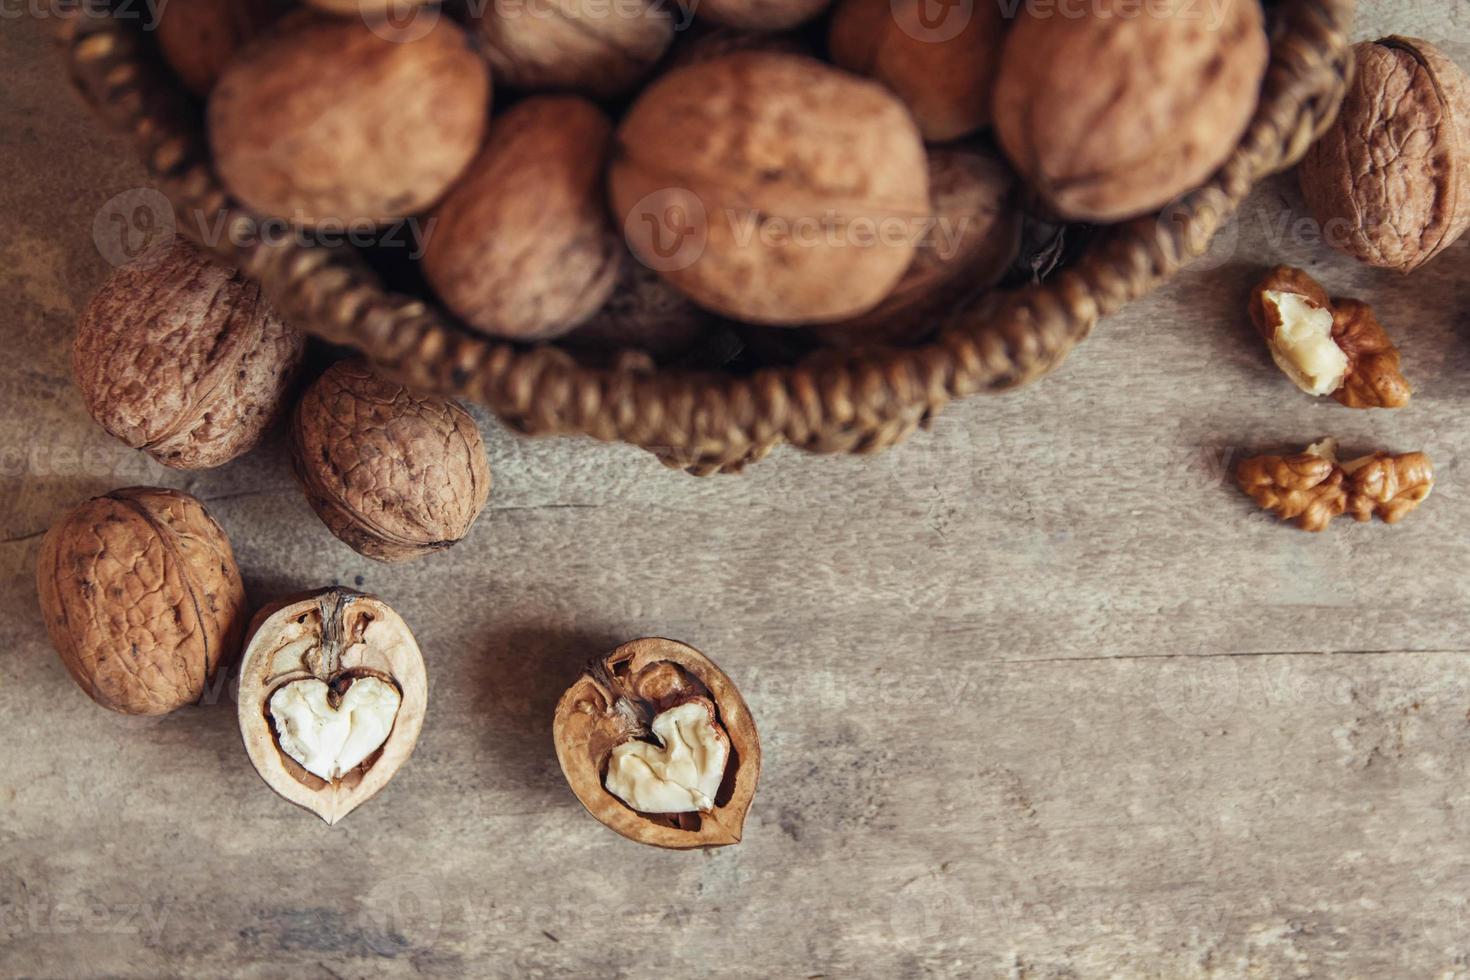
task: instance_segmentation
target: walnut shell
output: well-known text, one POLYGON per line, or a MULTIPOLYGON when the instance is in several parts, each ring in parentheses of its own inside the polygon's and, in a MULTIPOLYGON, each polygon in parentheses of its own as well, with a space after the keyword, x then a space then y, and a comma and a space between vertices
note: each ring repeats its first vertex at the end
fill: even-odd
POLYGON ((908 111, 886 89, 804 57, 762 52, 743 52, 685 67, 660 77, 643 92, 618 129, 609 181, 612 203, 635 254, 703 307, 756 324, 789 325, 847 319, 871 309, 893 289, 914 257, 913 232, 929 212, 924 146, 908 111))
POLYGON ((499 118, 483 152, 435 213, 423 258, 423 274, 446 305, 469 324, 489 334, 525 340, 550 338, 566 332, 596 313, 613 290, 625 252, 608 219, 602 178, 611 131, 609 120, 592 103, 574 96, 542 96, 525 99, 499 118))
POLYGON ((353 15, 375 20, 393 15, 402 16, 415 8, 426 5, 432 0, 304 0, 307 5, 328 13, 340 15, 353 15))
POLYGON ((941 319, 967 298, 983 292, 999 281, 1013 263, 1019 248, 1024 215, 1014 204, 1015 176, 1003 159, 985 150, 931 149, 929 156, 929 182, 934 224, 920 240, 914 261, 893 291, 871 311, 851 320, 815 327, 812 332, 826 344, 842 347, 874 343, 905 343, 919 340, 939 326, 941 319))
POLYGON ((222 75, 208 101, 208 131, 216 169, 230 192, 249 207, 298 224, 324 226, 388 221, 421 212, 436 201, 472 161, 484 134, 490 97, 489 71, 458 26, 441 17, 428 32, 410 31, 397 40, 382 26, 299 11, 239 54, 222 75))
MULTIPOLYGON (((830 25, 829 50, 835 64, 889 86, 911 110, 926 141, 944 141, 964 136, 989 123, 991 116, 991 98, 1008 22, 1000 5, 986 2, 963 14, 962 26, 950 32, 942 20, 931 26, 925 18, 927 0, 844 0, 836 6, 830 25)), ((966 8, 950 7, 957 19, 966 8)))
POLYGON ((730 27, 766 31, 787 30, 812 19, 827 7, 831 0, 686 0, 688 6, 695 11, 701 20, 730 27))
POLYGON ((264 30, 279 14, 275 0, 168 0, 158 9, 154 33, 163 58, 189 89, 199 96, 207 96, 218 78, 238 50, 264 30))
POLYGON ((996 130, 1002 147, 1025 179, 1059 215, 1079 221, 1114 222, 1155 209, 1204 181, 1234 151, 1254 111, 1269 53, 1258 0, 1226 0, 1208 13, 1196 0, 1164 0, 1140 15, 1135 0, 1095 0, 1086 16, 1060 16, 1025 4, 1007 38, 996 83, 994 110, 996 130))
POLYGON ((558 760, 571 788, 585 808, 603 824, 632 840, 673 850, 738 844, 759 777, 761 752, 757 730, 746 704, 729 678, 709 658, 685 644, 662 638, 643 638, 626 643, 602 657, 596 658, 559 700, 553 722, 553 734, 558 760), (699 813, 649 814, 633 810, 604 787, 607 763, 614 746, 647 735, 647 723, 654 714, 696 697, 713 703, 718 724, 729 739, 729 753, 724 776, 712 809, 699 813))
POLYGON ((37 581, 40 603, 51 641, 71 676, 97 704, 125 714, 160 715, 199 701, 211 688, 219 670, 237 655, 247 615, 245 590, 227 536, 195 497, 174 490, 128 487, 94 499, 74 508, 48 531, 39 550, 37 581))
POLYGON ((251 451, 283 413, 304 352, 304 336, 273 312, 256 284, 214 261, 194 245, 180 240, 153 249, 113 273, 80 316, 73 352, 74 377, 91 416, 109 433, 172 468, 195 469, 218 466, 251 451))
POLYGON ((651 70, 669 47, 675 35, 675 21, 666 5, 656 0, 636 0, 610 4, 602 0, 498 0, 483 11, 477 22, 495 79, 518 88, 541 91, 574 91, 604 100, 628 91, 651 70))
POLYGON ((255 617, 240 668, 238 719, 250 761, 267 784, 285 799, 317 814, 331 826, 384 788, 414 751, 427 707, 427 679, 422 654, 408 625, 380 599, 340 587, 270 605, 255 617), (320 681, 339 696, 363 678, 373 678, 394 686, 401 698, 387 737, 360 764, 328 780, 307 770, 283 748, 271 714, 271 696, 291 684, 320 681))
POLYGON ((353 360, 335 363, 304 394, 293 415, 291 427, 293 467, 311 505, 332 533, 362 555, 384 562, 407 560, 448 548, 464 536, 489 498, 491 476, 483 442, 474 419, 457 403, 437 397, 416 395, 373 372, 364 362, 353 360))
POLYGON ((760 51, 805 56, 813 56, 812 44, 802 32, 774 32, 722 26, 705 20, 695 19, 680 35, 663 66, 665 72, 732 54, 747 51, 760 51))
POLYGON ((1356 70, 1336 122, 1308 151, 1298 171, 1304 197, 1330 244, 1370 265, 1407 272, 1414 270, 1457 241, 1470 225, 1470 77, 1428 42, 1412 38, 1392 37, 1355 47, 1356 70))

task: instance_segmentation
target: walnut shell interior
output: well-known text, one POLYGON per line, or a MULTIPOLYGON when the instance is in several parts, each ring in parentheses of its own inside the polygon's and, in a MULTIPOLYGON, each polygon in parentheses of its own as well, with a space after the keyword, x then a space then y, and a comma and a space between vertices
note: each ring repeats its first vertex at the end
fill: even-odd
POLYGON ((335 588, 272 606, 259 613, 241 663, 238 713, 242 736, 251 761, 266 783, 280 795, 333 825, 382 789, 409 757, 416 745, 426 708, 426 676, 421 652, 407 624, 379 598, 340 588, 335 588), (269 709, 272 696, 289 685, 315 678, 341 696, 356 679, 374 677, 396 688, 401 698, 391 729, 381 746, 351 770, 330 781, 308 771, 283 748, 269 709))
POLYGON ((563 695, 556 709, 553 731, 558 759, 570 786, 584 807, 603 824, 634 841, 675 850, 738 844, 759 777, 761 755, 757 731, 749 709, 731 681, 713 662, 689 645, 662 638, 643 638, 626 643, 605 656, 597 657, 563 695), (696 813, 654 814, 635 811, 606 789, 605 781, 608 762, 614 747, 633 739, 647 737, 650 720, 662 711, 698 697, 714 705, 717 723, 730 742, 725 774, 711 810, 696 813))

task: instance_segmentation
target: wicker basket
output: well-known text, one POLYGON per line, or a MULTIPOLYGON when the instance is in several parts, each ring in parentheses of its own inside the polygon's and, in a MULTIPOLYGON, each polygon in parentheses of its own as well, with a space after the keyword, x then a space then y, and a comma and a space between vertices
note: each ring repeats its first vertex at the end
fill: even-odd
POLYGON ((96 4, 80 4, 61 34, 75 85, 108 124, 131 135, 153 182, 173 205, 183 232, 202 226, 230 232, 212 236, 211 249, 259 281, 283 314, 327 341, 356 347, 408 385, 479 401, 526 434, 580 434, 647 447, 670 465, 698 474, 737 470, 784 442, 812 452, 870 453, 898 443, 955 398, 1017 387, 1048 373, 1101 317, 1152 290, 1201 252, 1258 180, 1296 162, 1337 111, 1351 63, 1348 37, 1354 0, 1281 0, 1273 6, 1272 58, 1259 108, 1240 145, 1212 180, 1160 214, 1109 228, 1045 283, 996 294, 951 322, 932 342, 914 348, 814 355, 791 367, 762 368, 741 376, 709 371, 585 367, 554 347, 527 348, 470 334, 420 298, 388 293, 355 250, 252 239, 253 217, 228 199, 211 165, 197 110, 159 63, 137 20, 114 16, 96 4))

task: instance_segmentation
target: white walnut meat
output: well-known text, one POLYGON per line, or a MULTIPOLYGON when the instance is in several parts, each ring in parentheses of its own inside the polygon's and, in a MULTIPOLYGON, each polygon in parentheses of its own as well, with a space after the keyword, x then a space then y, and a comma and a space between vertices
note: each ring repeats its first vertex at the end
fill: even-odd
POLYGON ((1413 391, 1399 370, 1400 354, 1367 304, 1351 299, 1330 299, 1322 287, 1302 270, 1284 265, 1274 268, 1253 291, 1249 307, 1251 318, 1279 367, 1302 390, 1317 396, 1329 394, 1342 405, 1353 408, 1398 408, 1408 403, 1413 391))
POLYGON ((926 140, 938 142, 962 137, 990 123, 994 83, 1008 24, 1001 4, 986 1, 971 8, 957 31, 944 30, 943 19, 931 27, 926 19, 925 0, 840 0, 830 21, 829 50, 837 66, 872 78, 890 87, 910 108, 926 140))
POLYGON ((1336 440, 1325 439, 1292 456, 1265 455, 1244 459, 1236 469, 1237 484, 1261 507, 1309 532, 1322 532, 1335 517, 1347 513, 1360 522, 1370 521, 1375 515, 1388 524, 1396 523, 1430 496, 1435 479, 1431 460, 1422 451, 1396 455, 1379 451, 1345 462, 1338 462, 1336 440))
POLYGON ((913 230, 929 215, 925 147, 908 112, 887 89, 804 57, 749 50, 685 67, 657 78, 635 102, 617 131, 609 180, 611 202, 635 255, 706 309, 749 322, 776 325, 830 322, 860 315, 878 304, 896 285, 915 255, 913 230))
POLYGON ((614 288, 626 253, 607 215, 603 177, 612 124, 594 104, 576 96, 541 96, 525 99, 500 117, 482 153, 435 212, 421 265, 428 282, 444 303, 471 326, 493 336, 527 341, 553 338, 575 328, 599 310, 614 288))
POLYGON ((748 708, 729 678, 703 654, 684 644, 661 638, 644 638, 627 643, 594 661, 560 699, 552 725, 557 755, 570 787, 586 809, 604 825, 639 843, 673 849, 712 847, 738 843, 759 776, 761 746, 748 708))
POLYGON ((226 69, 211 93, 207 109, 208 135, 216 169, 230 193, 249 208, 301 225, 352 229, 365 222, 379 224, 423 212, 441 197, 474 157, 486 129, 490 98, 490 73, 461 28, 443 16, 426 33, 406 27, 400 37, 383 24, 369 25, 359 18, 338 18, 302 10, 283 18, 268 34, 246 47, 226 69))
POLYGON ((611 4, 598 0, 496 0, 480 13, 477 24, 494 77, 501 83, 531 91, 572 91, 603 100, 625 94, 655 66, 675 37, 675 22, 668 6, 658 0, 634 0, 611 4))
POLYGON ((247 617, 245 590, 227 536, 195 497, 174 490, 128 487, 88 501, 58 520, 42 541, 37 569, 37 588, 51 641, 72 678, 97 704, 125 714, 160 715, 199 701, 211 689, 221 669, 236 658, 247 617))
POLYGON ((1007 272, 1018 252, 1024 218, 1014 201, 1016 177, 1005 162, 993 153, 980 149, 936 148, 928 153, 932 223, 917 242, 916 257, 894 290, 872 310, 854 319, 815 327, 811 332, 825 344, 845 348, 873 344, 900 344, 914 342, 933 332, 947 315, 966 300, 987 291, 1007 272))
POLYGON ((115 271, 91 299, 79 319, 73 350, 73 375, 90 415, 110 434, 175 469, 198 469, 218 466, 249 452, 282 416, 304 352, 304 336, 274 312, 255 283, 215 261, 192 244, 179 240, 157 247, 115 271))
POLYGON ((1298 172, 1305 200, 1330 245, 1371 265, 1410 273, 1456 242, 1470 225, 1470 77, 1430 43, 1415 38, 1391 37, 1355 46, 1356 69, 1335 124, 1307 151, 1298 172))
POLYGON ((1207 179, 1235 149, 1255 109, 1270 54, 1259 0, 1225 0, 1208 12, 1195 0, 1162 0, 1141 13, 1135 0, 1095 0, 1081 16, 1059 16, 1056 11, 1025 3, 1006 40, 996 84, 994 119, 1000 143, 1023 177, 1059 215, 1072 220, 1109 223, 1140 215, 1163 205, 1207 179))
POLYGON ((411 631, 400 616, 378 598, 338 587, 271 605, 256 616, 241 664, 237 715, 244 743, 253 766, 273 791, 334 825, 380 791, 410 757, 418 738, 426 709, 427 685, 423 658, 411 631))
POLYGON ((360 359, 335 363, 305 392, 291 420, 292 465, 311 505, 332 533, 362 555, 384 562, 404 561, 448 548, 465 535, 487 501, 492 484, 484 445, 474 419, 456 402, 438 397, 418 395, 378 374, 360 359))

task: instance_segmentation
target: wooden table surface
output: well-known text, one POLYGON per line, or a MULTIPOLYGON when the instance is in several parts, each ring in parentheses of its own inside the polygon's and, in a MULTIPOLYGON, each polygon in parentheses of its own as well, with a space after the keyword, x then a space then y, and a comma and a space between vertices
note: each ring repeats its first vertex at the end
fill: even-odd
MULTIPOLYGON (((0 331, 0 976, 508 976, 1457 977, 1470 977, 1470 623, 1465 584, 1470 565, 1470 424, 1465 423, 1470 250, 1464 242, 1409 279, 1365 269, 1316 245, 1290 178, 1263 187, 1202 263, 1159 294, 1104 323, 1054 376, 1023 392, 954 405, 931 433, 877 459, 819 458, 783 451, 742 478, 689 479, 624 446, 515 439, 480 412, 496 478, 490 506, 462 546, 404 568, 374 565, 329 537, 294 486, 279 445, 211 473, 175 474, 118 445, 90 422, 68 377, 76 313, 109 270, 91 229, 113 196, 143 185, 123 143, 102 133, 68 92, 43 24, 26 19, 0 30, 0 331), (274 796, 247 763, 230 699, 156 720, 114 716, 86 700, 47 645, 32 583, 39 536, 61 512, 92 494, 143 482, 197 493, 231 535, 254 600, 335 582, 384 596, 416 630, 430 669, 430 710, 415 757, 378 798, 333 829, 274 796), (550 741, 551 706, 584 657, 647 633, 683 638, 718 659, 744 691, 762 730, 766 766, 743 844, 711 853, 661 853, 623 840, 587 816, 564 784, 550 741), (1402 412, 1356 412, 1297 393, 1270 362, 1243 315, 1247 291, 1266 263, 1304 264, 1334 292, 1372 301, 1400 345, 1416 397, 1402 412), (1340 524, 1319 537, 1284 528, 1255 509, 1227 478, 1231 464, 1249 450, 1294 448, 1331 433, 1352 449, 1428 450, 1440 476, 1433 497, 1402 526, 1340 524)), ((1360 12, 1360 34, 1416 33, 1466 58, 1470 20, 1439 1, 1377 0, 1360 12)))

